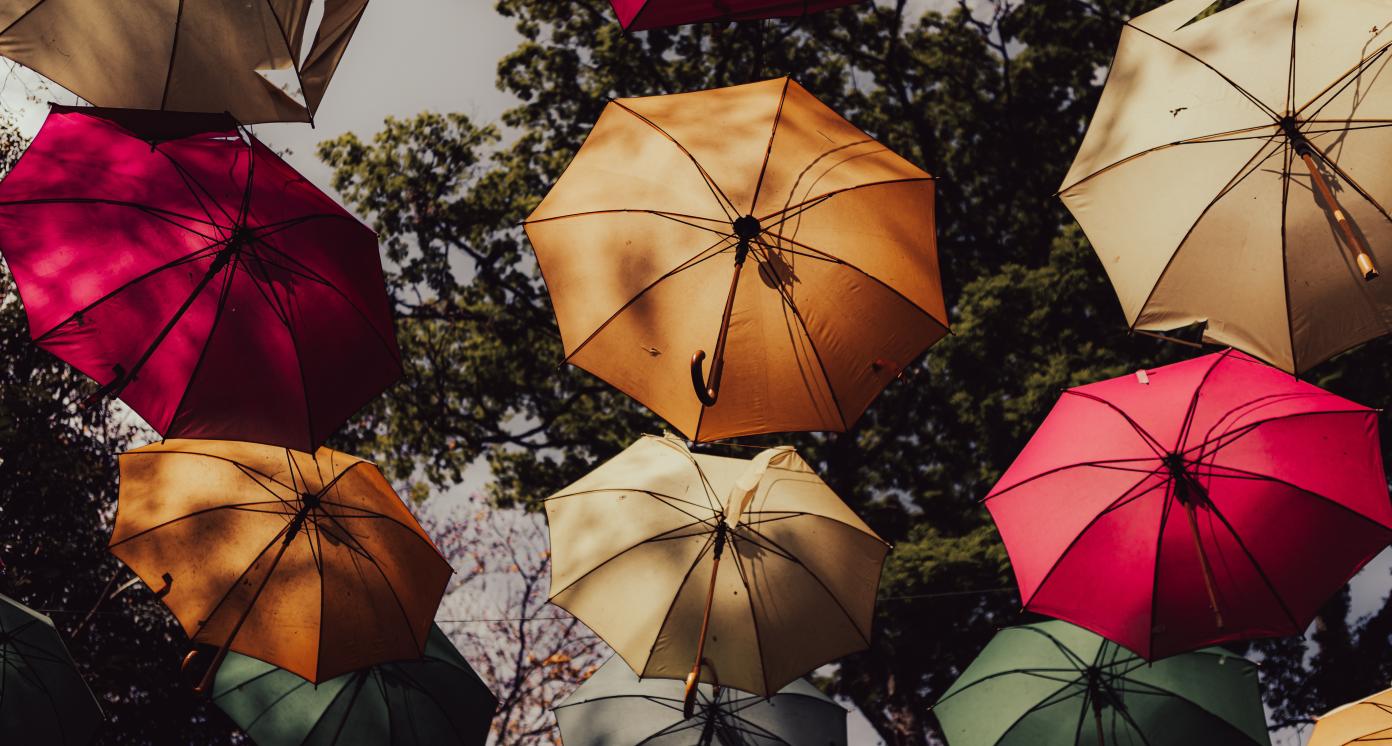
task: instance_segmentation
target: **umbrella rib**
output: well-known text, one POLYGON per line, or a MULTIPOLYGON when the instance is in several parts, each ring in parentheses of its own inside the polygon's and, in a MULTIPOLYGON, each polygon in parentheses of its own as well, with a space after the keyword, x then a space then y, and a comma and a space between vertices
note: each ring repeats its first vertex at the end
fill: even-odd
MULTIPOLYGON (((1195 219, 1178 243, 1159 274, 1145 299, 1138 309, 1136 318, 1129 323, 1131 331, 1135 331, 1141 314, 1149 304, 1179 254, 1184 248, 1195 230, 1216 204, 1253 173, 1257 171, 1262 161, 1271 155, 1262 156, 1271 140, 1261 145, 1230 180, 1204 208, 1195 219)), ((1273 134, 1272 139, 1276 138, 1278 134, 1273 134)))
MULTIPOLYGON (((247 566, 232 582, 227 585, 225 590, 218 600, 211 608, 200 624, 198 630, 194 635, 190 635, 191 639, 201 632, 214 617, 226 602, 233 592, 247 576, 260 559, 279 541, 288 534, 289 524, 279 530, 265 546, 252 559, 247 566)), ((278 559, 266 572, 266 577, 259 587, 261 591, 268 584, 278 565, 278 559)), ((251 612, 251 607, 260 596, 259 590, 249 605, 245 612, 248 617, 251 612)))
MULTIPOLYGON (((351 551, 362 556, 379 574, 401 613, 402 619, 414 646, 420 649, 424 649, 425 641, 419 639, 410 617, 392 582, 375 558, 363 548, 353 548, 346 541, 344 546, 349 546, 351 551)), ((340 528, 353 543, 359 543, 357 538, 336 520, 332 516, 328 516, 330 521, 340 528)), ((321 624, 320 633, 322 641, 322 626, 321 624)))
POLYGON ((943 703, 980 684, 1000 678, 1011 676, 1028 676, 1070 685, 1077 683, 1077 678, 1065 680, 1037 674, 1036 672, 1079 673, 1079 668, 1070 668, 1048 669, 1043 668, 1013 669, 997 671, 974 679, 960 687, 952 690, 943 695, 933 707, 935 708, 943 703))
POLYGON ((1134 495, 1129 494, 1153 476, 1158 475, 1158 471, 1139 480, 1121 494, 1118 498, 1098 512, 1078 533, 1062 551, 1028 598, 1022 598, 1022 607, 1027 608, 1034 598, 1048 582, 1058 567, 1087 532, 1104 516, 1109 514, 1119 507, 1132 503, 1156 490, 1157 485, 1153 485, 1134 495))
POLYGON ((0 29, 0 35, 6 34, 27 17, 48 1, 46 0, 38 0, 27 10, 18 16, 2 29, 0 29))
POLYGON ((715 535, 711 534, 706 539, 705 543, 694 559, 673 593, 672 599, 654 635, 653 641, 644 660, 644 671, 650 662, 663 630, 667 625, 671 617, 672 612, 683 589, 702 560, 712 548, 715 540, 715 535))
MULTIPOLYGON (((678 531, 703 524, 705 522, 699 521, 677 527, 637 542, 597 564, 561 588, 551 591, 548 600, 553 599, 560 594, 565 592, 595 572, 627 553, 651 543, 668 540, 691 538, 702 535, 698 533, 679 536, 668 536, 678 531)), ((713 539, 714 533, 710 532, 707 537, 707 546, 713 539)))
MULTIPOLYGON (((777 551, 776 553, 787 557, 789 562, 804 570, 822 589, 833 601, 855 630, 867 647, 871 644, 868 633, 860 628, 859 624, 844 605, 841 600, 815 572, 780 544, 766 535, 751 527, 748 530, 767 542, 777 551)), ((757 546, 759 542, 751 542, 757 546)))
POLYGON ((1378 202, 1349 174, 1336 162, 1317 146, 1307 141, 1312 151, 1319 156, 1320 160, 1332 170, 1380 213, 1387 221, 1392 222, 1392 215, 1378 202))
POLYGON ((140 283, 166 271, 215 255, 205 253, 224 243, 219 241, 153 269, 125 283, 83 307, 35 338, 35 343, 41 343, 51 337, 61 328, 86 314, 100 305, 140 283))
POLYGON ((1389 42, 1362 59, 1348 70, 1335 79, 1294 112, 1293 116, 1308 121, 1317 118, 1322 111, 1345 90, 1392 47, 1392 42, 1389 42), (1307 117, 1302 117, 1305 110, 1314 104, 1337 87, 1337 91, 1307 117))
MULTIPOLYGON (((1214 502, 1210 500, 1207 505, 1215 517, 1217 517, 1233 538, 1281 609, 1297 633, 1303 628, 1289 608, 1281 595, 1237 532, 1218 508, 1214 502)), ((1386 527, 1381 527, 1386 531, 1386 527)))
POLYGON ((1229 466, 1217 467, 1240 476, 1234 476, 1216 471, 1210 471, 1207 475, 1211 479, 1250 479, 1267 481, 1282 485, 1315 498, 1352 515, 1385 531, 1392 532, 1392 528, 1377 521, 1333 499, 1283 479, 1229 466))
POLYGON ((1291 283, 1288 253, 1289 245, 1288 226, 1289 200, 1292 177, 1291 173, 1295 155, 1293 147, 1287 141, 1283 147, 1283 159, 1280 228, 1281 253, 1283 288, 1287 327, 1287 340, 1289 345, 1293 372, 1298 378, 1300 365, 1297 359, 1292 301, 1291 296, 1291 283))
MULTIPOLYGON (((1122 459, 1110 459, 1069 464, 1053 468, 1031 476, 1017 483, 1011 485, 997 492, 993 491, 984 498, 982 502, 1000 497, 1020 487, 1038 480, 1069 470, 1090 467, 1107 468, 1112 464, 1138 462, 1153 462, 1157 460, 1156 456, 1122 459)), ((1158 470, 1152 469, 1145 472, 1150 475, 1158 474, 1158 470)), ((1134 471, 1129 469, 1117 469, 1125 471, 1134 471)))
MULTIPOLYGON (((278 307, 284 315, 285 327, 290 339, 291 347, 294 353, 301 386, 305 412, 307 435, 310 443, 317 445, 319 440, 315 427, 314 408, 311 401, 310 388, 304 368, 304 361, 299 338, 291 321, 289 311, 273 284, 268 281, 266 290, 276 301, 273 305, 268 297, 267 301, 274 313, 278 307)), ((248 276, 260 291, 260 285, 249 271, 248 276)), ((263 298, 267 297, 263 292, 263 298)))
POLYGON ((867 532, 865 527, 857 526, 836 518, 819 513, 790 511, 745 511, 743 515, 747 516, 754 515, 777 515, 778 517, 767 520, 752 521, 741 520, 739 525, 763 525, 799 517, 813 518, 827 521, 846 528, 869 538, 875 539, 885 546, 890 545, 875 534, 867 532))
MULTIPOLYGON (((197 359, 170 419, 170 425, 178 418, 195 380, 201 371, 208 352, 212 346, 212 342, 220 326, 230 291, 236 276, 237 268, 242 262, 240 255, 233 255, 224 273, 223 284, 218 299, 212 323, 204 340, 197 359)), ((153 350, 162 340, 153 345, 142 361, 133 368, 129 375, 131 379, 151 355, 153 350)))
POLYGON ((561 362, 568 362, 613 322, 659 284, 681 272, 692 268, 719 255, 730 248, 721 246, 729 241, 728 236, 699 251, 659 277, 642 289, 612 314, 571 351, 561 362))
POLYGON ((729 230, 716 229, 693 221, 707 221, 723 226, 729 226, 726 222, 704 217, 673 212, 647 209, 628 209, 616 208, 585 211, 532 220, 524 221, 522 225, 527 226, 536 225, 563 220, 596 216, 604 216, 618 214, 645 214, 663 218, 684 225, 728 237, 734 236, 729 230))
POLYGON ((1279 123, 1281 117, 1273 109, 1215 67, 1192 53, 1163 38, 1141 28, 1127 21, 1124 25, 1168 47, 1193 60, 1214 73, 1271 118, 1274 123, 1279 123))
POLYGON ((1297 63, 1297 31, 1299 22, 1300 0, 1295 0, 1291 26, 1289 62, 1285 107, 1284 111, 1293 111, 1294 105, 1297 63))
MULTIPOLYGON (((767 234, 773 236, 776 240, 785 241, 793 245, 822 255, 827 257, 826 261, 843 266, 865 277, 876 284, 882 287, 928 318, 946 331, 950 327, 945 319, 939 319, 916 302, 910 299, 899 290, 873 274, 850 262, 836 257, 795 240, 780 235, 766 230, 767 234)), ((761 240, 755 241, 766 250, 784 251, 784 249, 773 246, 761 240)))
POLYGON ((1273 130, 1274 125, 1269 123, 1251 126, 1169 142, 1146 148, 1138 152, 1119 159, 1079 178, 1075 181, 1061 187, 1055 195, 1061 195, 1099 176, 1140 158, 1168 149, 1185 145, 1195 145, 1236 142, 1254 139, 1272 139, 1283 135, 1279 130, 1273 130), (1253 135, 1248 133, 1267 131, 1267 135, 1253 135))
MULTIPOLYGON (((313 686, 306 680, 302 679, 290 688, 265 705, 264 709, 255 716, 242 730, 249 732, 268 714, 283 701, 299 691, 306 685, 313 686)), ((273 667, 267 671, 239 685, 232 690, 228 690, 223 696, 238 688, 242 688, 260 679, 285 670, 273 667)), ((211 698, 217 700, 217 696, 211 698)))
POLYGON ((226 210, 219 199, 181 163, 169 154, 157 147, 152 147, 152 152, 157 153, 167 161, 204 214, 210 226, 225 230, 227 226, 220 223, 209 208, 209 202, 222 214, 224 220, 229 221, 236 225, 238 221, 226 210))
MULTIPOLYGON (((791 311, 801 327, 810 349, 817 363, 837 414, 841 424, 841 432, 849 431, 849 427, 844 410, 837 395, 833 381, 826 367, 811 331, 797 306, 788 292, 780 283, 776 283, 777 291, 787 309, 791 311)), ((814 393, 809 390, 809 394, 814 393)))
MULTIPOLYGON (((1317 412, 1300 412, 1259 419, 1251 423, 1238 424, 1242 417, 1265 406, 1300 399, 1322 398, 1328 395, 1324 392, 1314 393, 1292 393, 1287 391, 1254 397, 1230 408, 1208 428, 1198 446, 1192 446, 1184 452, 1188 453, 1209 443, 1227 438, 1236 433, 1240 433, 1253 426, 1269 420, 1276 420, 1317 412), (1229 428, 1215 437, 1214 433, 1224 426, 1229 428)), ((1348 413, 1368 410, 1360 408, 1353 410, 1320 410, 1319 413, 1348 413)), ((1245 362, 1240 358, 1234 358, 1234 362, 1245 362)))
POLYGON ((165 457, 176 455, 207 458, 228 463, 239 468, 245 473, 255 474, 271 482, 286 488, 298 494, 298 489, 292 485, 288 485, 273 477, 253 468, 229 458, 207 453, 192 451, 176 451, 172 452, 135 450, 121 454, 122 458, 140 456, 165 457))
POLYGON ((1163 457, 1167 453, 1163 445, 1151 434, 1126 412, 1114 403, 1097 395, 1083 392, 1077 389, 1069 389, 1062 391, 1063 395, 1071 395, 1090 400, 1102 404, 1113 411, 1119 416, 1139 435, 1145 443, 1151 447, 1157 457, 1163 457))
POLYGON ((617 100, 611 100, 613 105, 630 114, 654 129, 681 151, 688 158, 698 171, 729 220, 733 223, 736 216, 732 211, 736 209, 734 204, 689 150, 661 127, 648 118, 636 112, 617 100))
POLYGON ((1204 387, 1217 368, 1231 356, 1232 350, 1228 349, 1214 356, 1214 360, 1208 367, 1194 389, 1191 396, 1174 445, 1166 453, 1178 453, 1184 450, 1197 408, 1200 395, 1204 387))
MULTIPOLYGON (((770 221, 765 227, 766 232, 769 228, 778 227, 801 214, 837 196, 850 192, 874 187, 923 182, 936 182, 937 178, 930 176, 908 177, 863 183, 831 191, 802 201, 796 204, 791 204, 759 218, 761 222, 770 221)), ((862 142, 873 142, 873 140, 867 140, 862 142)))
POLYGON ((169 59, 166 70, 166 78, 162 92, 160 110, 166 110, 174 69, 174 62, 178 48, 178 43, 182 28, 182 18, 185 4, 185 0, 179 0, 174 26, 169 59))
POLYGON ((760 672, 760 677, 764 692, 770 695, 775 693, 769 682, 767 668, 764 656, 764 648, 757 611, 754 606, 752 589, 748 573, 740 554, 736 547, 730 547, 737 550, 731 552, 741 583, 744 587, 755 639, 755 649, 760 672))
POLYGON ((224 510, 232 510, 262 505, 276 504, 269 501, 234 503, 219 505, 194 511, 153 525, 109 545, 111 549, 135 540, 154 531, 173 525, 182 521, 200 517, 213 512, 224 510))
MULTIPOLYGON (((651 490, 632 488, 597 488, 586 490, 556 494, 546 498, 541 502, 545 503, 566 498, 611 492, 629 492, 647 495, 656 499, 676 502, 702 509, 709 509, 709 506, 651 490)), ((693 514, 691 517, 696 518, 693 514)))
POLYGON ((1302 417, 1349 415, 1358 415, 1365 416, 1372 413, 1368 410, 1350 409, 1352 410, 1337 410, 1300 412, 1262 419, 1225 432, 1214 438, 1207 439, 1185 451, 1186 454, 1199 450, 1199 461, 1205 458, 1210 458, 1223 449, 1242 438, 1261 426, 1302 417), (1213 450, 1207 450, 1208 445, 1214 445, 1213 450))
POLYGON ((749 213, 752 214, 754 209, 758 204, 760 194, 771 158, 772 151, 781 120, 791 82, 791 76, 785 76, 767 144, 766 151, 763 158, 750 206, 749 213))
POLYGON ((1173 480, 1168 478, 1164 483, 1165 493, 1155 540, 1154 563, 1152 571, 1152 585, 1149 597, 1149 624, 1147 628, 1145 657, 1149 657, 1153 653, 1154 643, 1154 632, 1156 625, 1158 592, 1162 565, 1161 556, 1166 529, 1174 503, 1172 494, 1173 480))

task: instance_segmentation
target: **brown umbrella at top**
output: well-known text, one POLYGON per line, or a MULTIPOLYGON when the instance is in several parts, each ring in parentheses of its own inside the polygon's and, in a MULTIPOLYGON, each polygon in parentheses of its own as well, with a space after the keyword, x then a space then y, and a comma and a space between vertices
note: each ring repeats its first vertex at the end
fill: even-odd
POLYGON ((300 55, 314 0, 147 0, 119 2, 103 0, 0 0, 0 54, 36 71, 97 106, 231 114, 244 124, 274 121, 311 121, 369 0, 325 0, 322 20, 309 51, 300 55), (301 95, 298 101, 262 74, 275 71, 292 72, 301 95))
POLYGON ((525 224, 555 307, 567 361, 592 372, 642 403, 693 440, 707 441, 757 433, 848 430, 882 389, 948 331, 935 245, 933 178, 856 128, 789 78, 692 93, 611 101, 572 163, 525 224))
POLYGON ((314 455, 264 445, 229 441, 171 440, 125 453, 120 458, 120 498, 110 550, 162 598, 194 642, 220 648, 199 688, 206 688, 229 649, 269 662, 316 683, 351 671, 389 661, 421 657, 436 610, 452 570, 379 471, 368 462, 323 447, 314 455))

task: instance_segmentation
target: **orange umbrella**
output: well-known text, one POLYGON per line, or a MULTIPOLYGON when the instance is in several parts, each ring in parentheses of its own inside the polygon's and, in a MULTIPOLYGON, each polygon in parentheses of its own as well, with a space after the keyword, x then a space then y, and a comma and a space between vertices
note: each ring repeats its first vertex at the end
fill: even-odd
POLYGON ((314 455, 257 444, 227 441, 171 440, 125 453, 120 458, 120 498, 110 550, 160 595, 194 642, 220 647, 199 689, 206 689, 228 649, 272 663, 317 683, 350 671, 389 661, 420 657, 452 569, 375 466, 368 462, 323 447, 314 455))
POLYGON ((572 163, 525 224, 555 307, 567 361, 592 372, 642 403, 694 441, 707 441, 766 432, 847 430, 882 389, 948 331, 934 237, 934 179, 839 116, 789 78, 692 93, 611 101, 572 163))

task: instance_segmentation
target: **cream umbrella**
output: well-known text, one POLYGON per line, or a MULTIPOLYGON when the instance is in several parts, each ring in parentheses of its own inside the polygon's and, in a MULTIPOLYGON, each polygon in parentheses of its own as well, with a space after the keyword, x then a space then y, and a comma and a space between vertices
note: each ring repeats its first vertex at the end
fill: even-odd
POLYGON ((854 126, 789 78, 696 92, 615 100, 608 105, 575 158, 525 224, 555 309, 567 362, 588 370, 640 402, 694 441, 710 441, 756 433, 848 430, 880 392, 948 332, 936 250, 933 178, 854 126))
POLYGON ((1358 701, 1337 708, 1322 716, 1317 718, 1307 746, 1349 746, 1353 744, 1392 742, 1392 689, 1387 689, 1358 701))
POLYGON ((1386 73, 1392 36, 1392 8, 1379 0, 1248 0, 1214 14, 1206 14, 1212 0, 1176 0, 1126 22, 1099 106, 1060 193, 1102 259, 1132 329, 1163 331, 1203 322, 1205 340, 1240 348, 1290 372, 1301 373, 1336 354, 1392 330, 1392 283, 1372 280, 1392 260, 1392 173, 1383 165, 1392 154, 1392 81, 1386 73))
POLYGON ((689 717, 697 680, 767 696, 819 665, 868 646, 879 575, 888 547, 816 474, 790 447, 769 449, 750 460, 691 453, 679 439, 647 436, 546 501, 554 566, 549 600, 583 620, 642 677, 687 678, 686 704, 689 717))

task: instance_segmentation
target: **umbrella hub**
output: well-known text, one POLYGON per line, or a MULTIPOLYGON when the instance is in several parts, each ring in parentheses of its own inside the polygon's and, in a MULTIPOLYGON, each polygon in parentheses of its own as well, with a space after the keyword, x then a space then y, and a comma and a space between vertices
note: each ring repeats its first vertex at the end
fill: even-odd
POLYGON ((734 221, 733 226, 735 235, 740 239, 741 243, 747 243, 757 238, 762 232, 762 227, 760 221, 752 215, 747 215, 734 221))
POLYGON ((1305 137, 1299 130, 1297 121, 1294 116, 1288 115, 1279 120, 1278 124, 1297 154, 1302 156, 1310 150, 1309 144, 1305 137))
POLYGON ((1176 498, 1181 504, 1199 506, 1207 502, 1206 491, 1193 473, 1188 470, 1188 463, 1181 453, 1171 453, 1164 457, 1164 464, 1174 485, 1174 493, 1176 498))
POLYGON ((300 495, 302 505, 301 510, 306 512, 320 507, 322 502, 321 497, 318 493, 305 492, 300 495))

